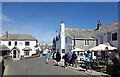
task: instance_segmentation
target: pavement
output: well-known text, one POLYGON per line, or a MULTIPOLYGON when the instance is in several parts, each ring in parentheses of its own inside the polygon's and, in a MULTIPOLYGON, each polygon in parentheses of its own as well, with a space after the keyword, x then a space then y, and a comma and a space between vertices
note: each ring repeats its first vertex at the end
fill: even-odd
POLYGON ((4 74, 5 75, 79 75, 77 76, 81 75, 87 77, 85 76, 89 77, 87 76, 91 77, 102 76, 107 76, 106 74, 94 71, 91 73, 87 72, 89 73, 85 73, 84 70, 86 70, 80 67, 75 68, 70 66, 67 67, 69 68, 64 68, 63 65, 63 61, 61 61, 59 66, 57 66, 54 64, 52 59, 51 58, 48 64, 45 63, 45 58, 43 57, 38 57, 40 58, 35 58, 23 60, 13 61, 5 61, 5 65, 6 67, 4 74))
MULTIPOLYGON (((111 77, 111 76, 102 72, 98 72, 94 70, 92 70, 92 74, 90 70, 88 70, 87 74, 96 76, 99 75, 97 76, 102 76, 111 77)), ((84 73, 86 69, 83 68, 79 66, 77 66, 77 68, 70 66, 67 67, 77 71, 84 71, 84 73)), ((63 65, 64 65, 64 61, 61 61, 60 64, 63 65)))

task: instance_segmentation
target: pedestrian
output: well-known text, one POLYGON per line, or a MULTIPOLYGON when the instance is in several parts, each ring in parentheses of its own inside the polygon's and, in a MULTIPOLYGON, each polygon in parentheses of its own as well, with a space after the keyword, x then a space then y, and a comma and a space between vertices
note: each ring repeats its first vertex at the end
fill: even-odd
POLYGON ((64 63, 64 67, 67 68, 68 62, 68 55, 66 51, 64 57, 63 55, 64 63))
POLYGON ((57 62, 56 61, 56 52, 53 53, 53 58, 54 62, 53 63, 57 62))
POLYGON ((113 77, 120 77, 119 74, 119 73, 120 61, 119 63, 120 58, 118 53, 115 53, 113 58, 112 61, 114 64, 114 72, 113 77))
POLYGON ((56 55, 57 66, 58 66, 61 59, 61 56, 59 52, 57 52, 56 55))
POLYGON ((48 64, 50 56, 51 56, 50 51, 48 51, 46 55, 46 64, 48 64))
POLYGON ((71 65, 72 61, 72 55, 70 51, 68 54, 68 61, 69 67, 71 65))
POLYGON ((75 52, 73 52, 72 57, 72 66, 73 68, 75 63, 75 68, 77 68, 77 54, 76 56, 75 52))
POLYGON ((86 68, 86 72, 85 70, 86 74, 88 71, 88 67, 91 71, 92 74, 91 63, 91 52, 89 51, 88 50, 86 54, 85 52, 85 58, 86 68))

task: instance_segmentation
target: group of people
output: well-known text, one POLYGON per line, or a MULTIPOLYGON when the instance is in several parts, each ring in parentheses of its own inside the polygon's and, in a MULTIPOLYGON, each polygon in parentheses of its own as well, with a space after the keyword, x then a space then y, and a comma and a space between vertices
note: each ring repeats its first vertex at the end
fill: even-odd
MULTIPOLYGON (((68 65, 71 66, 71 63, 73 68, 75 64, 75 68, 77 68, 77 56, 74 51, 73 53, 69 52, 68 54, 66 51, 62 58, 63 60, 64 58, 64 66, 66 69, 68 65)), ((118 53, 115 53, 113 58, 112 61, 114 64, 114 76, 117 77, 118 77, 119 73, 120 63, 120 58, 118 53)), ((52 54, 53 56, 52 57, 54 60, 54 64, 55 62, 58 67, 60 60, 61 62, 61 56, 59 52, 54 52, 53 54, 49 51, 46 55, 45 58, 46 56, 46 61, 47 65, 51 56, 52 54)), ((88 67, 90 70, 92 74, 91 62, 91 58, 92 52, 88 51, 86 52, 88 53, 84 53, 85 57, 84 61, 85 60, 86 67, 86 71, 84 72, 88 72, 88 67)))
POLYGON ((48 51, 45 57, 46 57, 46 64, 50 63, 49 62, 49 58, 50 60, 51 55, 53 55, 54 62, 58 62, 57 63, 58 66, 61 59, 61 56, 59 52, 56 53, 55 51, 53 54, 49 51, 48 51))
MULTIPOLYGON (((77 55, 74 53, 76 52, 70 53, 65 52, 65 55, 63 56, 64 62, 64 67, 67 68, 67 65, 71 65, 71 63, 73 68, 75 64, 75 68, 77 68, 77 55)), ((84 53, 85 57, 86 71, 87 73, 88 71, 88 67, 90 70, 92 74, 91 61, 91 54, 93 54, 89 51, 86 52, 88 53, 84 53)))
POLYGON ((73 68, 75 64, 75 69, 77 66, 77 56, 74 51, 73 54, 70 52, 69 53, 65 52, 65 54, 62 58, 64 59, 64 66, 66 69, 68 64, 71 65, 71 63, 73 68))
MULTIPOLYGON (((63 60, 64 58, 64 67, 67 68, 68 64, 70 67, 72 63, 72 67, 76 66, 74 67, 77 68, 77 56, 75 52, 72 53, 72 52, 67 53, 66 51, 62 58, 63 60)), ((91 63, 91 52, 89 51, 86 52, 88 53, 84 53, 85 57, 86 68, 86 72, 88 71, 88 67, 91 71, 92 73, 91 65, 90 67, 91 63)), ((61 56, 59 52, 55 52, 53 53, 53 57, 55 64, 57 61, 57 66, 59 62, 60 62, 61 58, 61 56)), ((47 55, 47 54, 46 53, 46 55, 47 55)))

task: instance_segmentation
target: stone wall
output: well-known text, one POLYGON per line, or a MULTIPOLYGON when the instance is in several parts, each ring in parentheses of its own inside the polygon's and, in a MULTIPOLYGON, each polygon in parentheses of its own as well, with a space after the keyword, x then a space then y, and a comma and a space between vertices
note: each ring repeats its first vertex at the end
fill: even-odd
POLYGON ((85 45, 85 40, 75 40, 75 48, 80 48, 86 50, 90 49, 91 48, 96 46, 96 41, 92 40, 89 40, 89 45, 85 45))

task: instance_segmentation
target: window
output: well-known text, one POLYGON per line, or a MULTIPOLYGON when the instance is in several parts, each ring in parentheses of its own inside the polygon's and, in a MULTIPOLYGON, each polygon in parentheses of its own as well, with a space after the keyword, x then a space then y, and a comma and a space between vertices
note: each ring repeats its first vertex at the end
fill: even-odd
POLYGON ((89 45, 89 40, 85 40, 85 45, 89 45))
POLYGON ((111 40, 111 33, 112 32, 108 33, 108 40, 106 41, 110 42, 111 40))
POLYGON ((25 51, 25 55, 28 56, 29 56, 29 51, 25 51))
POLYGON ((117 39, 117 33, 113 33, 112 36, 112 41, 118 40, 117 39))
POLYGON ((25 46, 29 46, 29 42, 25 42, 25 46))
POLYGON ((11 41, 9 41, 8 44, 8 46, 11 46, 11 41))
POLYGON ((15 46, 17 46, 17 42, 15 42, 15 46))

